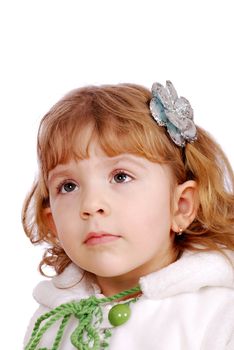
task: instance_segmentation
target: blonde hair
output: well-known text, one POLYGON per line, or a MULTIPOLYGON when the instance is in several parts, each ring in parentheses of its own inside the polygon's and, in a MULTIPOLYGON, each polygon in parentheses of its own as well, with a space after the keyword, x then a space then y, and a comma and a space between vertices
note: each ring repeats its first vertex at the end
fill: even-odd
POLYGON ((175 237, 174 245, 179 254, 186 250, 216 250, 220 251, 224 248, 234 250, 234 176, 229 162, 218 144, 202 128, 197 127, 198 138, 196 142, 189 144, 183 149, 175 145, 170 139, 164 127, 158 126, 150 115, 149 102, 152 97, 150 91, 141 86, 130 84, 122 84, 110 86, 90 86, 74 90, 61 99, 43 118, 39 127, 37 148, 39 169, 38 177, 24 204, 22 220, 24 229, 33 244, 45 242, 49 244, 40 264, 41 274, 43 265, 48 265, 53 267, 59 275, 71 261, 61 246, 58 240, 50 231, 44 216, 45 209, 49 204, 49 195, 47 185, 48 172, 58 164, 67 163, 71 158, 82 159, 88 157, 88 145, 82 145, 82 135, 89 125, 92 129, 91 141, 94 137, 98 138, 99 143, 108 156, 115 156, 122 153, 130 153, 144 157, 153 162, 169 165, 178 184, 182 183, 189 179, 195 180, 198 186, 199 206, 195 220, 184 232, 182 236, 175 237))

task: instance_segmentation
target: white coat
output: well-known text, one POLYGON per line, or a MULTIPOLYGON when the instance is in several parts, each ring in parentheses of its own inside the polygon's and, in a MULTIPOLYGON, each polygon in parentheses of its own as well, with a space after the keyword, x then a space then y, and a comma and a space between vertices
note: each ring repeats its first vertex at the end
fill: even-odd
MULTIPOLYGON (((131 310, 131 317, 126 323, 113 329, 109 344, 109 350, 234 350, 234 270, 232 265, 222 254, 214 252, 185 252, 180 259, 161 270, 140 278, 139 282, 143 293, 137 302, 130 304, 131 310)), ((83 272, 72 263, 66 268, 62 274, 49 281, 41 281, 34 291, 34 297, 40 305, 29 325, 25 338, 24 347, 29 339, 36 319, 42 314, 64 303, 88 297, 92 295, 103 298, 98 287, 87 278, 80 280, 83 272)), ((60 349, 65 350, 75 350, 70 341, 70 335, 77 325, 78 319, 72 318, 65 332, 60 349)), ((41 348, 46 347, 51 348, 58 326, 53 325, 44 335, 39 345, 41 348)), ((104 318, 101 327, 106 328, 110 326, 107 316, 110 305, 103 307, 104 318)), ((229 255, 234 263, 234 254, 229 251, 229 255)))

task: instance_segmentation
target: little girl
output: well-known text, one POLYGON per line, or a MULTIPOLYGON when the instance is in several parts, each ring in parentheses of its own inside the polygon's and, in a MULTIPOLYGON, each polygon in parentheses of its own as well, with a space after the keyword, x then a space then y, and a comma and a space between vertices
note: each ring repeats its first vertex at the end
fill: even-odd
POLYGON ((179 97, 171 82, 167 81, 165 87, 158 83, 153 84, 152 93, 141 86, 130 84, 103 86, 89 86, 72 91, 58 102, 42 119, 38 135, 38 149, 39 171, 37 179, 23 209, 23 223, 25 231, 33 244, 47 242, 48 246, 40 265, 40 272, 44 266, 51 266, 57 275, 48 281, 43 281, 34 289, 34 296, 39 306, 30 323, 25 338, 24 349, 73 350, 100 349, 121 350, 213 350, 234 349, 234 183, 233 172, 227 158, 214 140, 202 129, 194 124, 193 111, 187 99, 179 97))

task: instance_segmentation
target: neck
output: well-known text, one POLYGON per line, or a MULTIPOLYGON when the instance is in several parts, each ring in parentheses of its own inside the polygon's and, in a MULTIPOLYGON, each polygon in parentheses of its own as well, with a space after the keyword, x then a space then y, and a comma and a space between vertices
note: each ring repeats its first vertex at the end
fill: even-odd
POLYGON ((131 278, 133 279, 123 279, 123 276, 119 276, 112 278, 96 276, 96 279, 97 283, 100 287, 103 294, 108 297, 129 289, 133 288, 137 286, 139 282, 139 279, 131 278))
POLYGON ((108 297, 129 289, 136 287, 139 283, 140 278, 149 274, 157 271, 167 266, 171 263, 178 259, 176 253, 170 255, 163 258, 155 264, 151 262, 126 273, 119 276, 104 277, 102 276, 95 276, 96 281, 100 288, 103 294, 108 297))

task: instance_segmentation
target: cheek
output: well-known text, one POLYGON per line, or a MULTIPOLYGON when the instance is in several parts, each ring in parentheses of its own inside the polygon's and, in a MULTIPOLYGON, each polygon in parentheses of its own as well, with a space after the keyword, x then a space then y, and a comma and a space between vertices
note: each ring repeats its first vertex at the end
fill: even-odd
POLYGON ((137 218, 142 219, 146 218, 144 221, 150 224, 157 222, 161 222, 168 221, 171 216, 170 193, 166 190, 163 191, 155 191, 155 195, 153 190, 151 193, 146 191, 145 192, 141 199, 137 198, 133 199, 134 207, 133 205, 132 210, 130 205, 130 211, 138 214, 137 218))
POLYGON ((74 216, 77 212, 76 207, 74 204, 74 200, 73 200, 68 197, 64 197, 61 199, 55 200, 55 201, 51 203, 51 209, 53 217, 56 223, 57 223, 60 225, 64 222, 66 223, 70 221, 74 220, 74 216))
POLYGON ((77 225, 77 220, 75 220, 74 214, 72 210, 68 208, 65 208, 67 209, 61 207, 57 208, 55 205, 53 209, 52 207, 52 213, 57 232, 58 237, 61 242, 65 241, 69 238, 73 236, 75 231, 77 233, 78 230, 77 225))
POLYGON ((172 220, 170 206, 170 197, 167 191, 164 195, 150 196, 145 195, 143 200, 136 200, 134 206, 130 207, 130 209, 126 211, 126 223, 128 224, 127 220, 134 227, 138 237, 142 235, 149 238, 153 237, 161 240, 166 239, 170 236, 171 220, 172 220), (129 213, 129 217, 127 213, 127 211, 129 213))

